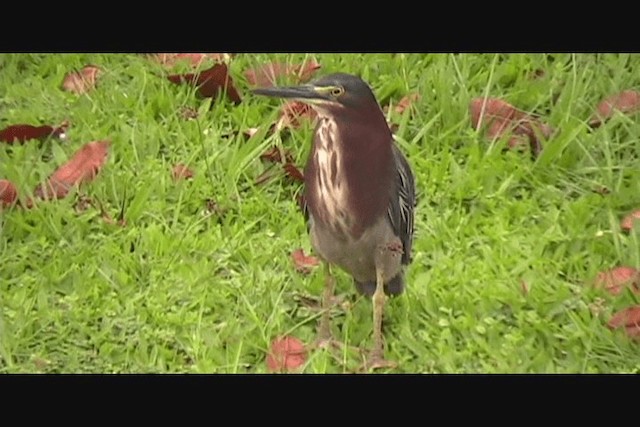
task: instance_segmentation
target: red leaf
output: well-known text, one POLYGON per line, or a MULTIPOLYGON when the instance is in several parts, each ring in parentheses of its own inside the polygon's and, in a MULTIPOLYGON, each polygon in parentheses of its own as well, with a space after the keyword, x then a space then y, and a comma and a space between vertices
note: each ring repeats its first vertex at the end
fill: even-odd
POLYGON ((185 165, 181 163, 176 165, 175 165, 173 169, 172 170, 172 175, 174 180, 187 179, 192 178, 194 175, 193 171, 190 169, 185 165))
POLYGON ((542 145, 538 138, 539 135, 546 139, 550 137, 553 131, 551 127, 541 122, 531 115, 520 111, 510 104, 499 99, 491 98, 474 98, 470 104, 470 112, 473 129, 477 129, 481 125, 480 120, 482 115, 482 125, 486 126, 488 137, 493 140, 497 139, 510 132, 514 137, 509 138, 508 147, 512 148, 520 146, 527 138, 533 154, 537 156, 542 149, 542 145))
POLYGON ((293 260, 296 270, 301 273, 310 273, 313 267, 319 266, 319 260, 317 257, 309 255, 309 256, 305 255, 303 249, 300 248, 295 250, 291 254, 291 259, 293 260))
POLYGON ((280 117, 276 125, 276 130, 280 130, 285 127, 298 128, 301 124, 303 120, 312 120, 316 118, 317 114, 311 106, 305 103, 297 101, 289 101, 284 103, 281 110, 280 117))
POLYGON ((10 180, 0 179, 0 207, 4 207, 9 206, 15 203, 17 199, 17 191, 15 186, 10 180))
POLYGON ((244 74, 249 84, 258 87, 271 87, 276 85, 278 78, 285 76, 295 76, 298 83, 307 81, 321 67, 314 59, 300 64, 291 64, 272 62, 253 69, 246 70, 244 74))
POLYGON ((636 210, 624 217, 622 221, 621 222, 621 228, 626 231, 630 231, 633 227, 636 220, 640 220, 640 210, 636 210))
POLYGON ((75 153, 73 157, 55 171, 44 185, 38 185, 34 191, 35 196, 42 199, 64 198, 72 186, 78 185, 93 180, 105 162, 110 144, 110 141, 95 141, 85 145, 75 153))
POLYGON ((287 163, 293 163, 293 157, 289 150, 280 150, 278 147, 274 146, 260 155, 261 159, 275 163, 282 163, 282 156, 284 152, 284 157, 287 163))
POLYGON ((420 99, 420 97, 419 93, 414 92, 406 95, 402 98, 394 108, 395 112, 399 114, 401 114, 408 108, 416 101, 420 99))
POLYGON ((67 73, 63 81, 62 88, 67 91, 73 92, 77 94, 82 94, 87 92, 95 87, 97 80, 102 72, 98 67, 92 65, 88 65, 79 70, 81 71, 67 73))
POLYGON ((304 181, 304 176, 301 170, 294 165, 293 163, 289 162, 285 164, 284 163, 283 168, 287 176, 291 178, 295 181, 305 182, 304 181))
POLYGON ((617 94, 613 95, 605 99, 599 103, 593 116, 589 123, 593 127, 597 127, 604 121, 610 118, 614 115, 615 111, 619 111, 627 114, 632 113, 640 109, 640 92, 632 90, 627 90, 617 94))
POLYGON ((42 139, 51 136, 58 137, 62 137, 68 127, 69 123, 66 120, 57 127, 47 126, 49 125, 36 126, 25 124, 15 125, 9 126, 0 131, 0 141, 6 142, 12 144, 16 141, 22 143, 31 139, 42 139))
POLYGON ((636 305, 619 311, 612 316, 608 323, 609 328, 614 329, 624 327, 627 334, 629 336, 636 339, 640 338, 640 306, 636 305))
POLYGON ((300 339, 290 336, 276 338, 271 344, 270 351, 266 358, 266 363, 267 367, 270 372, 290 372, 295 370, 304 364, 306 360, 306 350, 300 339))
POLYGON ((172 67, 181 61, 190 63, 192 67, 196 68, 208 60, 212 60, 215 62, 220 62, 224 60, 226 54, 222 53, 161 53, 152 55, 152 58, 161 64, 168 67, 172 67))
POLYGON ((624 266, 620 266, 607 271, 598 273, 593 285, 597 288, 603 288, 611 294, 616 295, 620 294, 625 287, 630 287, 633 292, 636 293, 640 291, 640 272, 634 268, 624 266))
POLYGON ((172 82, 176 84, 188 83, 193 84, 198 87, 198 93, 203 97, 207 97, 216 98, 221 90, 226 89, 227 97, 236 104, 241 103, 241 98, 238 92, 234 86, 232 78, 228 74, 227 64, 222 63, 215 64, 210 68, 198 73, 193 73, 169 75, 167 78, 172 82))

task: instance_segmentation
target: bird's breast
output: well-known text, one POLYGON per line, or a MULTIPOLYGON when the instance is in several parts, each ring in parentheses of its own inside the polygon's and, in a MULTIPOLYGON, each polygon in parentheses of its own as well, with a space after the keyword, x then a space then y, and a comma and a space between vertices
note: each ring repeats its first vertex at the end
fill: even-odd
POLYGON ((315 221, 320 221, 326 226, 341 234, 346 234, 353 224, 349 207, 349 190, 343 166, 343 149, 336 141, 337 136, 335 123, 329 120, 322 120, 316 130, 314 145, 305 173, 307 200, 311 199, 312 213, 315 221))

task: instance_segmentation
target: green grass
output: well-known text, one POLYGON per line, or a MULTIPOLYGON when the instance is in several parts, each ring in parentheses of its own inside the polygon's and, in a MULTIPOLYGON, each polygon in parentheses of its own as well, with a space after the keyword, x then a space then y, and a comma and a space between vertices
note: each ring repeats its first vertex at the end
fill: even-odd
MULTIPOLYGON (((0 144, 0 177, 12 180, 24 196, 87 141, 105 139, 113 141, 109 159, 96 180, 63 200, 41 204, 36 210, 7 209, 0 213, 0 372, 202 372, 207 373, 266 372, 265 355, 273 338, 289 333, 308 343, 313 341, 318 314, 299 305, 297 295, 320 297, 323 285, 321 268, 306 276, 296 272, 288 254, 298 247, 311 250, 304 223, 294 199, 300 187, 281 176, 260 187, 251 184, 268 166, 257 156, 274 143, 291 150, 300 166, 308 153, 312 127, 308 124, 290 134, 268 135, 265 128, 276 118, 279 102, 249 95, 243 71, 271 60, 300 63, 307 55, 236 55, 229 68, 244 97, 242 104, 197 99, 191 87, 174 85, 162 77, 163 69, 140 55, 0 55, 0 128, 17 123, 56 124, 67 118, 71 123, 67 140, 30 141, 23 145, 0 144), (59 90, 65 72, 91 62, 106 70, 95 90, 81 97, 59 90), (80 193, 100 201, 114 217, 125 204, 127 226, 105 224, 96 208, 77 213, 73 207, 80 193), (196 173, 193 180, 174 183, 169 170, 178 162, 188 163, 196 173), (199 110, 198 120, 183 120, 179 110, 185 106, 199 110), (235 132, 259 125, 264 130, 248 140, 235 132), (207 211, 206 200, 214 199, 222 213, 207 211)), ((406 93, 419 92, 422 98, 401 116, 391 115, 400 126, 396 137, 415 170, 419 192, 413 262, 407 272, 408 292, 388 303, 385 321, 386 355, 401 364, 396 372, 457 373, 534 373, 639 372, 639 344, 605 326, 611 313, 636 302, 631 294, 613 297, 583 285, 600 271, 620 264, 640 267, 639 235, 620 233, 619 218, 640 204, 640 124, 637 117, 618 115, 596 131, 586 125, 596 103, 606 95, 640 86, 639 55, 315 55, 324 73, 342 71, 360 74, 369 82, 382 103, 399 101, 406 93), (505 99, 524 110, 539 113, 557 131, 536 162, 523 153, 505 152, 470 128, 468 101, 484 94, 505 99), (604 298, 604 311, 596 316, 589 307, 604 298), (528 78, 535 69, 546 70, 542 79, 528 78), (521 293, 521 279, 531 287, 528 296, 521 293), (612 191, 604 196, 593 191, 601 185, 612 191)), ((371 304, 365 299, 353 298, 350 310, 335 311, 334 333, 352 346, 371 346, 371 304)), ((350 350, 337 359, 322 351, 311 353, 303 373, 353 372, 362 361, 350 350)), ((351 296, 355 293, 349 276, 338 272, 338 293, 351 296)))

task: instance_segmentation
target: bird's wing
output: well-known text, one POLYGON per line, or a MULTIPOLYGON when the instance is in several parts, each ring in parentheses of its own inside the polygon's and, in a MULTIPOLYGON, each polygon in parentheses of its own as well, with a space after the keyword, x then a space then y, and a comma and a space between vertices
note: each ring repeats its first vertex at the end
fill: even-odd
POLYGON ((397 198, 393 196, 388 209, 388 214, 392 226, 396 234, 401 240, 403 247, 402 263, 406 265, 411 262, 411 253, 414 230, 414 212, 416 201, 416 195, 415 180, 411 168, 402 152, 393 143, 393 153, 397 174, 396 172, 397 198))

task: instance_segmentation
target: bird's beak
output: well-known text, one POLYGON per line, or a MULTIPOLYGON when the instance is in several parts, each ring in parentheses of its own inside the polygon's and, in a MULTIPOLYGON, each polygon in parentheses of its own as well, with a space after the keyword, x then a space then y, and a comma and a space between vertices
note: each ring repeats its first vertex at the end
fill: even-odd
POLYGON ((313 85, 300 85, 302 86, 282 87, 260 88, 251 90, 251 92, 258 95, 299 100, 313 103, 313 101, 321 101, 326 100, 326 96, 313 85))

